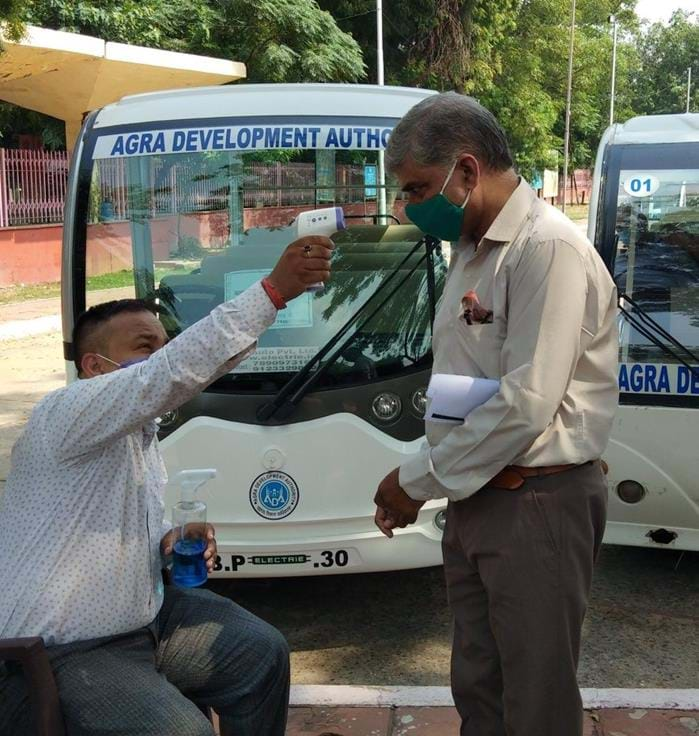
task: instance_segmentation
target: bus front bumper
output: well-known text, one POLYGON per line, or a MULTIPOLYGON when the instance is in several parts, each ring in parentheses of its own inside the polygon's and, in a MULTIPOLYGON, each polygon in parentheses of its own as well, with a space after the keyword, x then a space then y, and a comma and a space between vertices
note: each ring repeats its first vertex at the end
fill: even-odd
POLYGON ((306 541, 301 542, 297 537, 286 542, 276 539, 274 544, 248 541, 233 541, 237 535, 234 527, 224 525, 216 528, 219 558, 211 578, 246 578, 285 577, 376 572, 442 565, 441 538, 443 533, 437 524, 443 519, 444 504, 433 504, 422 510, 416 524, 396 531, 391 540, 378 531, 352 533, 342 529, 342 522, 337 520, 332 523, 332 529, 319 530, 306 541))

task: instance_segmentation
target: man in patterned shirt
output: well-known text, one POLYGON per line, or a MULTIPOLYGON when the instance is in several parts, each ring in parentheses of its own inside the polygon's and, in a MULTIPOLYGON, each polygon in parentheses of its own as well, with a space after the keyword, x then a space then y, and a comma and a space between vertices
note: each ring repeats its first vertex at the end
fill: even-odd
MULTIPOLYGON (((156 417, 183 404, 253 352, 258 337, 275 321, 277 311, 312 284, 328 279, 332 241, 314 236, 295 241, 286 250, 271 274, 170 341, 162 326, 144 302, 128 299, 91 308, 76 323, 73 343, 79 380, 46 396, 36 407, 12 454, 12 466, 0 507, 0 638, 41 636, 48 648, 68 735, 119 734, 126 736, 212 736, 213 728, 197 706, 211 706, 219 713, 222 736, 283 736, 285 729, 289 689, 288 647, 280 632, 230 601, 205 590, 163 587, 161 574, 162 556, 170 551, 171 535, 165 522, 162 492, 167 479, 156 437, 156 417), (31 554, 41 539, 41 554, 31 554)), ((22 673, 0 662, 0 736, 22 736, 31 732, 33 718, 22 673)), ((211 527, 206 562, 210 570, 217 549, 211 527)))

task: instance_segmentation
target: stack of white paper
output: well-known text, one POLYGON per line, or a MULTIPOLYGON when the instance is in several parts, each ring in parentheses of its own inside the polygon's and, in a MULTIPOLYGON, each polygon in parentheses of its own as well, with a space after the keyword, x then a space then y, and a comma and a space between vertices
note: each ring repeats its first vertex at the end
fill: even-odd
POLYGON ((462 423, 471 411, 487 401, 498 392, 500 383, 496 380, 448 374, 433 374, 427 392, 427 396, 430 400, 425 419, 429 421, 440 423, 462 423))

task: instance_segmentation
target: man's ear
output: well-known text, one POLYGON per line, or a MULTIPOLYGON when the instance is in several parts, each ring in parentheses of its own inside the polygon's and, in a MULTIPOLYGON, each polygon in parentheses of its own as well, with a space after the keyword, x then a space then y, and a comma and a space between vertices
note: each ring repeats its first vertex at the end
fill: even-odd
POLYGON ((460 155, 456 167, 459 171, 463 172, 465 188, 469 190, 475 189, 479 184, 481 176, 481 167, 476 157, 471 154, 465 153, 460 155))
POLYGON ((82 357, 80 363, 80 374, 86 378, 90 378, 108 372, 105 368, 103 360, 96 353, 85 353, 82 357))

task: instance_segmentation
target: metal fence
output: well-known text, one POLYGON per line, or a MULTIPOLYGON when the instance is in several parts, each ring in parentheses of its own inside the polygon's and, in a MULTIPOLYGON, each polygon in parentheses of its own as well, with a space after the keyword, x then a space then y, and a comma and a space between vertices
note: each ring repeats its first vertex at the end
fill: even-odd
MULTIPOLYGON (((567 204, 589 204, 593 184, 591 171, 583 169, 579 169, 570 173, 568 182, 566 182, 565 195, 567 204)), ((564 194, 562 176, 559 181, 559 191, 557 199, 557 205, 562 203, 564 194)))
MULTIPOLYGON (((226 209, 236 189, 242 194, 244 207, 250 208, 312 205, 326 202, 338 205, 363 202, 371 192, 366 189, 363 166, 344 164, 335 166, 335 187, 331 187, 327 181, 318 186, 315 163, 222 163, 201 161, 173 161, 166 158, 154 157, 145 160, 127 159, 99 160, 93 176, 90 212, 90 219, 129 219, 133 207, 156 215, 226 209), (147 179, 138 188, 128 185, 138 178, 147 179), (138 166, 138 171, 130 171, 129 166, 138 166)), ((0 149, 0 227, 57 223, 62 222, 69 161, 67 152, 0 149)))
MULTIPOLYGON (((366 183, 363 165, 343 164, 335 165, 335 186, 326 181, 319 185, 315 163, 222 162, 215 159, 181 160, 165 157, 150 157, 145 159, 125 158, 98 161, 93 177, 90 208, 90 219, 129 219, 133 207, 152 216, 226 209, 236 190, 242 194, 244 208, 253 208, 332 204, 343 205, 363 202, 376 194, 375 184, 366 183), (129 186, 129 181, 145 179, 139 187, 129 186), (138 167, 138 171, 130 171, 128 167, 138 167)), ((62 222, 69 161, 67 152, 0 149, 0 227, 58 223, 62 222)), ((568 202, 588 202, 591 183, 590 171, 574 171, 566 188, 568 202)), ((558 200, 562 200, 563 188, 561 183, 558 200)))
POLYGON ((0 227, 19 225, 54 223, 62 221, 68 169, 68 153, 53 151, 0 149, 0 227))

